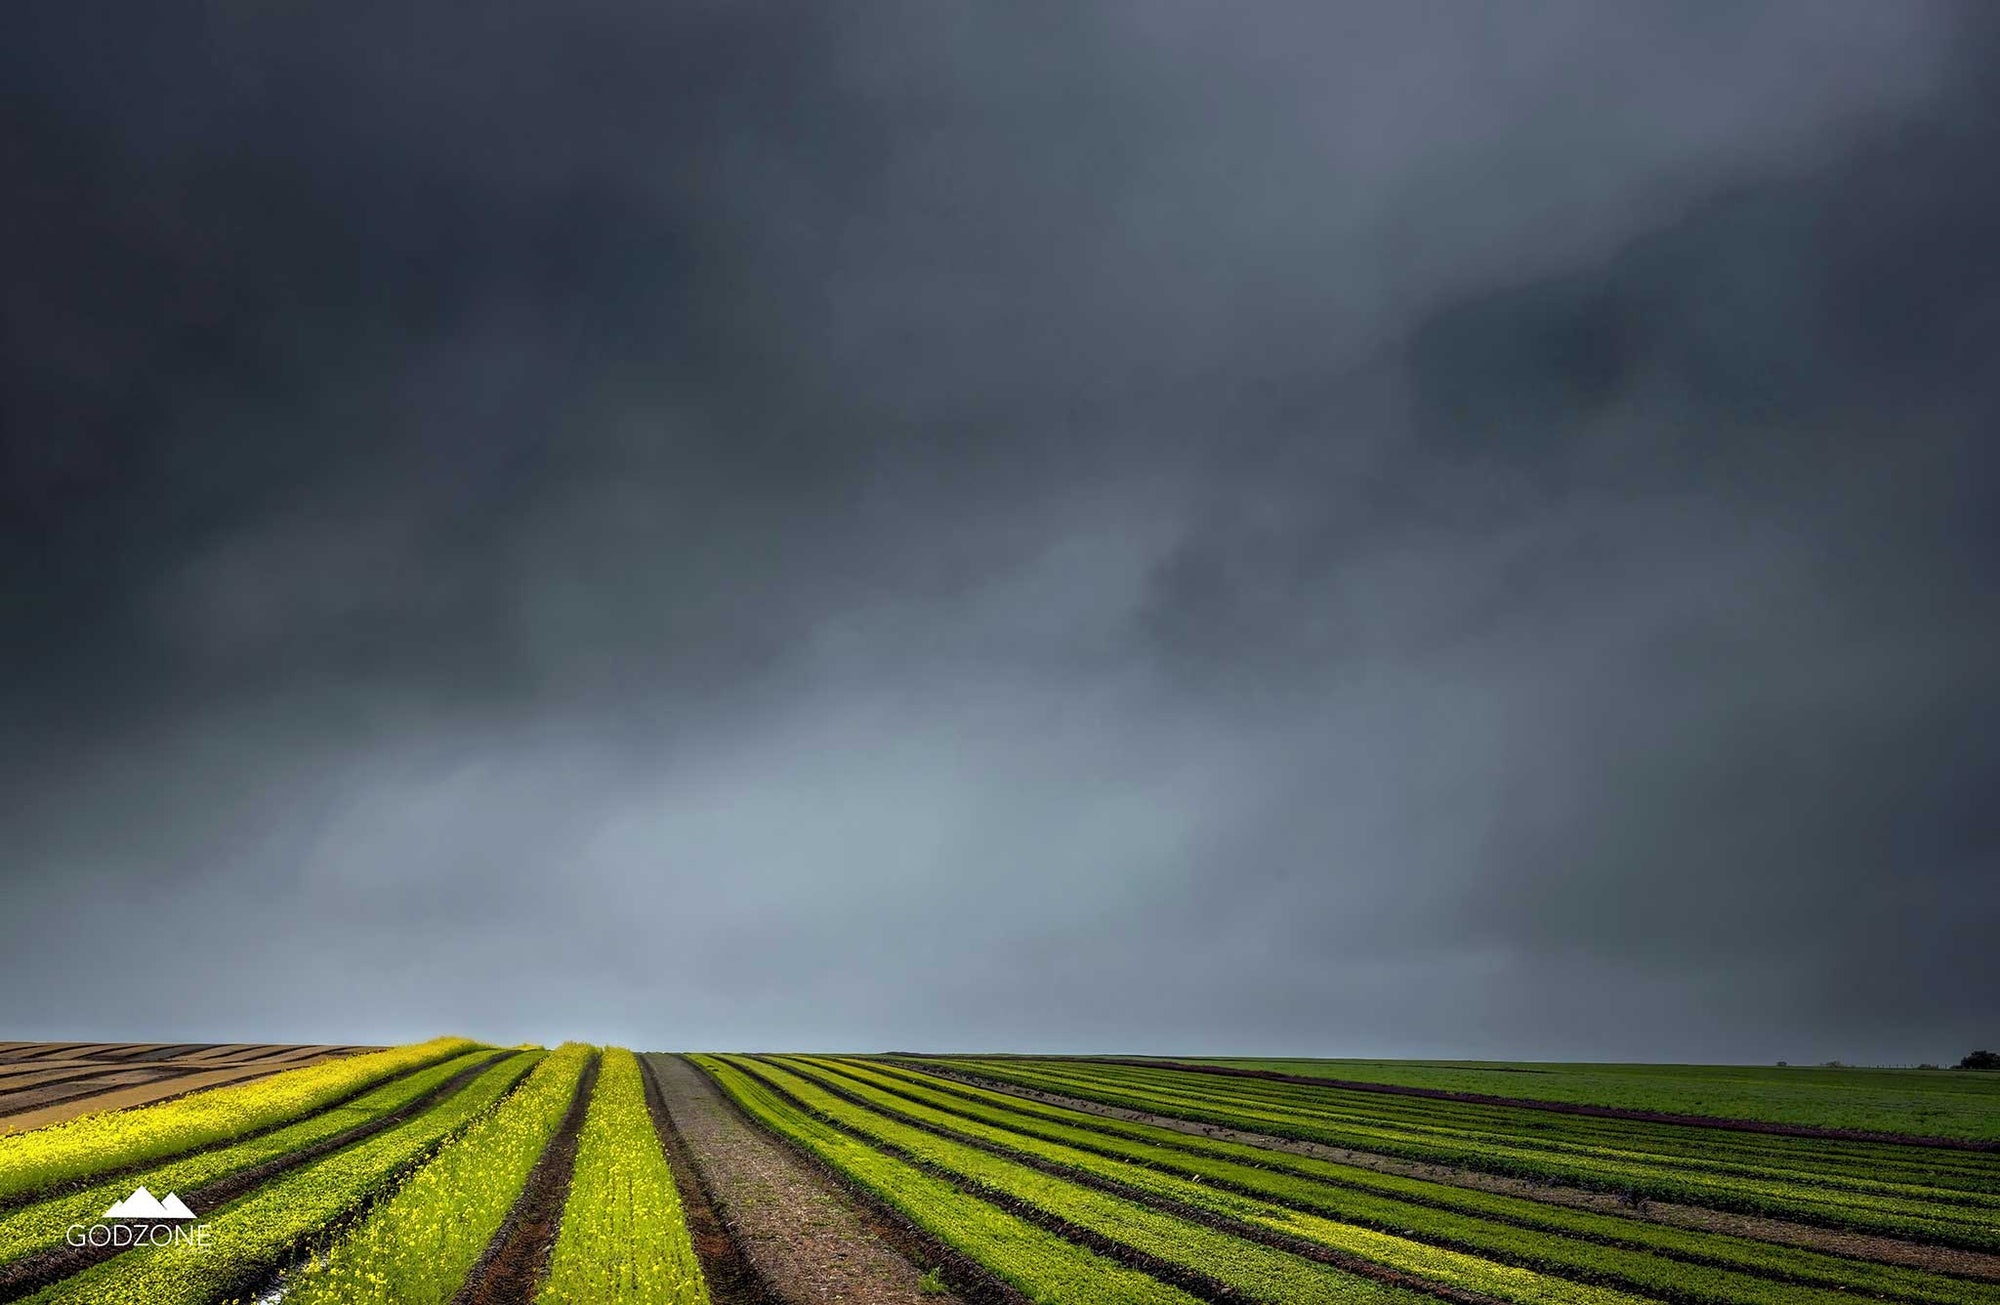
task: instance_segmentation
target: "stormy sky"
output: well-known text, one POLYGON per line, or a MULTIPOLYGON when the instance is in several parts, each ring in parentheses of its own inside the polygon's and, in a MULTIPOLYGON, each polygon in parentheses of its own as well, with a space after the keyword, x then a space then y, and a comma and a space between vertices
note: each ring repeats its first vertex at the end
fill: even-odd
POLYGON ((1902 1063, 1991 1046, 2000 976, 2000 450, 2000 27, 1985 4, 1901 3, 1016 1, 128 4, 27 0, 0 41, 0 741, 0 1037, 387 1041, 439 1033, 664 1047, 1011 1049, 1902 1063))

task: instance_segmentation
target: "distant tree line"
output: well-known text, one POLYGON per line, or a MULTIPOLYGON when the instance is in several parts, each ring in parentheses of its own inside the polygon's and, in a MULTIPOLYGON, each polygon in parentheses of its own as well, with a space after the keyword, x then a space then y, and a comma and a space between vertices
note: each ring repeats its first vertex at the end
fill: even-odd
POLYGON ((1989 1050, 1978 1050, 1970 1053, 1959 1062, 1958 1068, 1973 1070, 2000 1070, 2000 1054, 1989 1050))

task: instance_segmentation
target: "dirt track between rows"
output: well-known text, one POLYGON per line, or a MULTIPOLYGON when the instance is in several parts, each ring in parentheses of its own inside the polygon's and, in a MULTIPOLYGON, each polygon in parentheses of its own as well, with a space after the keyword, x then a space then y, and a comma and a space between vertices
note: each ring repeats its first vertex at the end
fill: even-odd
POLYGON ((761 1299, 791 1305, 948 1305, 960 1297, 922 1293, 920 1270, 891 1243, 898 1231, 856 1206, 838 1186, 786 1146, 747 1122, 707 1076, 680 1057, 652 1054, 645 1059, 659 1086, 664 1106, 723 1227, 769 1294, 761 1299))

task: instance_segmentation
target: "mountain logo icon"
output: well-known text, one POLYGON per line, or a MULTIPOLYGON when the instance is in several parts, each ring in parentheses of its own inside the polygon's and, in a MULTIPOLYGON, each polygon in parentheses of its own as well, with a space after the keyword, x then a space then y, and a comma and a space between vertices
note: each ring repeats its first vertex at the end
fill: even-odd
POLYGON ((145 1186, 140 1186, 128 1197, 113 1204, 102 1217, 110 1219, 184 1220, 197 1217, 177 1195, 171 1192, 163 1199, 154 1197, 145 1186))

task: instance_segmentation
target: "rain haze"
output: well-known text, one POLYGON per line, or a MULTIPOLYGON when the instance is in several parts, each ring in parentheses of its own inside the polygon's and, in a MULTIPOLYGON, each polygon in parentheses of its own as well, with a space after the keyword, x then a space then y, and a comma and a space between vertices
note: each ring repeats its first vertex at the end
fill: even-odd
POLYGON ((1985 3, 1007 3, 28 4, 8 16, 0 263, 4 681, 0 688, 0 1032, 7 1037, 395 1042, 438 1034, 658 1047, 981 1050, 1913 1063, 1992 1044, 2000 976, 1999 451, 2000 26, 1985 3))

